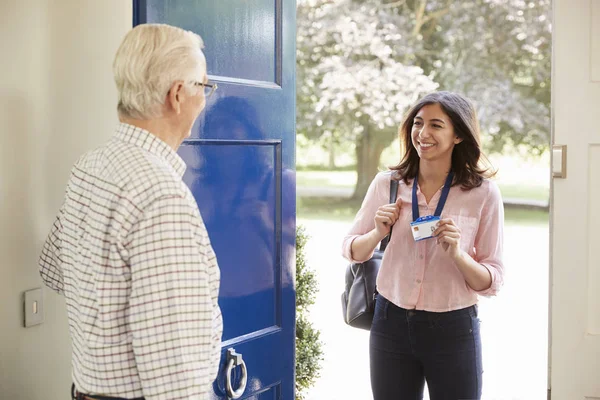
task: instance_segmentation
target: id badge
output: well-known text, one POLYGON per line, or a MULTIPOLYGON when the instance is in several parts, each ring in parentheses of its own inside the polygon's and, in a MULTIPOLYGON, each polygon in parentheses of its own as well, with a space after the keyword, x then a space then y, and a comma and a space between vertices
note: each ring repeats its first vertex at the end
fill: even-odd
POLYGON ((433 233, 436 229, 436 226, 441 217, 438 216, 431 215, 425 216, 419 218, 413 222, 410 223, 411 229, 412 234, 415 241, 419 241, 427 239, 433 237, 433 233))

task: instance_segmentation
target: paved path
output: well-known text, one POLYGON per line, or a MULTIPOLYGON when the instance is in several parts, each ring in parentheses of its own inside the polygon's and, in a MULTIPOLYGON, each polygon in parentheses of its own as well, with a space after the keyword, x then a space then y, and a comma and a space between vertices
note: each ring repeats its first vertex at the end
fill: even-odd
MULTIPOLYGON (((480 306, 482 329, 484 361, 484 400, 546 400, 547 352, 548 241, 548 229, 544 227, 523 227, 507 226, 505 234, 505 261, 507 269, 506 283, 499 296, 491 299, 482 299, 480 306)), ((311 318, 321 333, 324 344, 325 357, 321 377, 309 394, 307 400, 373 400, 370 391, 368 357, 368 332, 347 327, 342 321, 340 294, 342 290, 346 262, 339 254, 340 243, 349 223, 312 220, 299 220, 306 228, 311 238, 307 245, 307 264, 317 272, 320 290, 311 313, 311 318)))

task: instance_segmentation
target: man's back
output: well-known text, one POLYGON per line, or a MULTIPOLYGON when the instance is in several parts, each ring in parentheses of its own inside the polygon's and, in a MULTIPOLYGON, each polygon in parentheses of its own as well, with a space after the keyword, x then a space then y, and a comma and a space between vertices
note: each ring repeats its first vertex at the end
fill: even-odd
POLYGON ((65 295, 73 347, 73 378, 79 392, 120 397, 145 397, 149 399, 205 398, 215 376, 219 360, 222 325, 220 311, 217 304, 219 276, 216 260, 194 199, 181 179, 185 168, 183 162, 169 146, 148 132, 126 124, 120 124, 114 137, 103 147, 84 155, 74 166, 67 188, 65 200, 40 258, 41 275, 48 286, 65 295))

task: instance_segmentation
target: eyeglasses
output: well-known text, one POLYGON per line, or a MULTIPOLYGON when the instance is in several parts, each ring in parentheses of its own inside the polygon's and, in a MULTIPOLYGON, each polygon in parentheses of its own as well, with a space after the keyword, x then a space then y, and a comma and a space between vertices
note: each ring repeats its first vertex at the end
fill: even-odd
POLYGON ((202 86, 204 89, 204 94, 206 98, 210 97, 217 89, 218 87, 217 83, 212 83, 193 82, 194 86, 202 86))

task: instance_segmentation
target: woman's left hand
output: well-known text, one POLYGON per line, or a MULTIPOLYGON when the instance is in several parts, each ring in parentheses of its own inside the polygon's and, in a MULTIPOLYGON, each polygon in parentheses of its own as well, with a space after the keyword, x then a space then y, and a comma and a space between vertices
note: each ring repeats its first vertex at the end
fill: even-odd
POLYGON ((461 230, 450 217, 445 219, 442 219, 438 222, 437 227, 433 234, 437 237, 437 243, 442 245, 443 249, 447 252, 450 257, 457 258, 461 252, 460 244, 461 234, 461 230))

